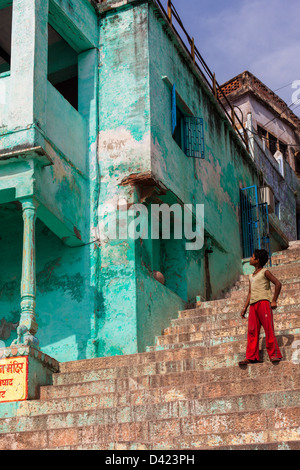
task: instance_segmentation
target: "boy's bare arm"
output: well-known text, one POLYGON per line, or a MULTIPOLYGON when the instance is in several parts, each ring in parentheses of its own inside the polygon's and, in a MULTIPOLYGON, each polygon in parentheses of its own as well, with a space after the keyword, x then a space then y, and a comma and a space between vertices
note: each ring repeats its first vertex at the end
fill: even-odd
POLYGON ((244 318, 245 318, 246 313, 250 303, 251 293, 251 285, 249 280, 249 292, 247 298, 246 303, 241 313, 241 317, 244 318))
POLYGON ((275 286, 275 290, 272 302, 271 303, 271 307, 273 308, 277 308, 277 301, 280 294, 282 288, 282 284, 270 271, 266 270, 265 273, 266 278, 270 280, 275 286))

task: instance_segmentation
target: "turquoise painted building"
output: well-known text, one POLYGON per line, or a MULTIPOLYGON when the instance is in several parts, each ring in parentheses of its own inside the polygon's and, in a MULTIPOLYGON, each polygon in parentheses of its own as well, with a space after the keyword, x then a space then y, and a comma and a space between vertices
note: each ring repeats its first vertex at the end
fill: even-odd
MULTIPOLYGON (((1 257, 0 282, 0 347, 9 346, 13 341, 33 343, 60 362, 111 355, 130 354, 143 351, 179 311, 200 296, 204 299, 214 299, 235 282, 242 271, 242 250, 240 204, 240 189, 259 183, 259 174, 252 159, 196 65, 193 56, 172 28, 169 19, 154 0, 109 0, 97 3, 84 0, 0 0, 0 235, 1 257), (103 228, 113 221, 116 214, 112 209, 121 200, 126 201, 125 209, 141 203, 149 215, 155 204, 204 206, 205 245, 199 250, 186 250, 186 238, 155 239, 111 238, 103 236, 103 228), (188 129, 200 138, 199 142, 189 142, 188 129), (158 280, 157 271, 164 276, 163 283, 158 280)), ((120 227, 125 210, 117 212, 117 222, 120 227)))

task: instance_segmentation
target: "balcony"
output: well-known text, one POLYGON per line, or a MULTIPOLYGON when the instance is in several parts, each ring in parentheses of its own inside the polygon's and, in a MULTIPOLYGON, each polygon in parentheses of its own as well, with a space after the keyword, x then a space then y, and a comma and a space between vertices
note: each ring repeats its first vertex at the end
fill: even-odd
POLYGON ((78 2, 70 9, 69 0, 12 0, 0 0, 0 206, 5 211, 8 207, 22 212, 22 218, 15 219, 24 225, 15 230, 23 234, 22 272, 21 281, 21 318, 18 330, 18 340, 20 344, 37 344, 35 336, 38 327, 35 318, 36 276, 35 255, 36 247, 35 224, 37 217, 68 247, 80 247, 90 242, 89 211, 89 185, 91 156, 95 154, 94 147, 88 143, 96 140, 96 131, 91 124, 97 121, 92 112, 96 113, 95 98, 96 94, 97 56, 95 47, 98 42, 96 13, 84 2, 78 2))
POLYGON ((38 200, 38 209, 37 216, 59 237, 69 246, 76 246, 88 241, 87 223, 86 219, 88 199, 89 153, 91 102, 95 95, 96 70, 97 16, 88 6, 84 7, 81 2, 71 13, 66 0, 52 1, 48 10, 48 3, 41 0, 0 0, 0 197, 0 202, 31 196, 38 200), (83 16, 86 22, 80 21, 83 16))

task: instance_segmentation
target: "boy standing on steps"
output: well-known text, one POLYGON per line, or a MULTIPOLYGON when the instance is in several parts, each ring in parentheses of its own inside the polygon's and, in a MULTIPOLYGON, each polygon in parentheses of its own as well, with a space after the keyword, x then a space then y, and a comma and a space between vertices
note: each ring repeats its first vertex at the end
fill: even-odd
POLYGON ((266 250, 255 250, 250 260, 250 265, 255 267, 255 272, 249 276, 249 292, 245 306, 241 312, 241 316, 244 320, 249 304, 250 306, 248 325, 248 339, 247 344, 246 359, 240 362, 239 365, 242 366, 252 363, 259 362, 259 338, 261 326, 263 326, 266 337, 266 346, 271 362, 275 363, 280 361, 282 358, 274 332, 273 315, 272 310, 277 308, 277 301, 281 291, 282 285, 278 279, 272 275, 270 271, 263 267, 268 263, 269 256, 266 250), (275 286, 275 292, 273 297, 272 294, 270 283, 271 281, 275 286))

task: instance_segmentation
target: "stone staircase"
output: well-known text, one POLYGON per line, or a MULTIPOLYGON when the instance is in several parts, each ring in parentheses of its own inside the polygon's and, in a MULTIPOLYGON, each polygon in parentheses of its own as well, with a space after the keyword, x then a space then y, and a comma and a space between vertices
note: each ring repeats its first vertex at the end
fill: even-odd
POLYGON ((246 356, 247 322, 239 318, 248 290, 248 276, 243 276, 223 299, 203 303, 199 307, 179 312, 179 315, 146 352, 129 356, 101 358, 60 364, 60 374, 54 374, 52 386, 42 387, 40 400, 15 403, 2 414, 0 404, 0 449, 97 450, 196 450, 200 449, 235 450, 300 450, 300 376, 299 372, 300 354, 300 244, 295 243, 289 249, 274 256, 271 271, 284 283, 278 309, 274 315, 276 335, 285 360, 276 365, 270 363, 264 345, 264 333, 261 338, 261 354, 264 362, 241 368, 236 364, 246 356))

